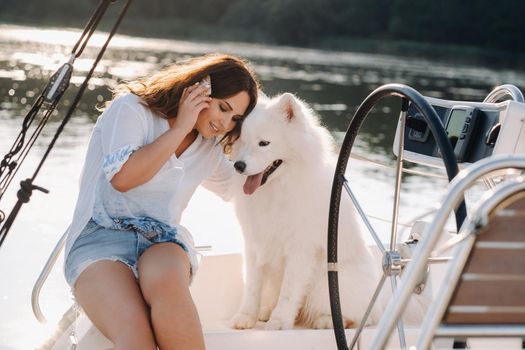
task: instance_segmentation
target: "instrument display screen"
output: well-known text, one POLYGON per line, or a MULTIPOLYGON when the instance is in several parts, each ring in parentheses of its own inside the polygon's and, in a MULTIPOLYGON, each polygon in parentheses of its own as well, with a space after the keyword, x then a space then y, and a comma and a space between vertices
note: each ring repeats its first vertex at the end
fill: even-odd
POLYGON ((467 110, 463 109, 453 109, 449 117, 446 128, 447 133, 449 138, 459 138, 465 124, 467 116, 467 110))

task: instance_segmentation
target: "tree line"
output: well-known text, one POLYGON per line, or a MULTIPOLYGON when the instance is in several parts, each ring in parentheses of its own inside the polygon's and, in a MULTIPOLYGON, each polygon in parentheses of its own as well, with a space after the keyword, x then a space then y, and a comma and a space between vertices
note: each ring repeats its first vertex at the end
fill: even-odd
MULTIPOLYGON (((353 39, 383 41, 406 41, 432 44, 469 46, 508 52, 525 52, 525 28, 521 18, 525 12, 525 1, 507 0, 494 1, 490 0, 415 0, 257 0, 134 0, 131 6, 123 27, 126 32, 137 35, 186 36, 202 37, 210 33, 223 32, 224 36, 236 33, 232 39, 261 41, 278 44, 315 47, 321 42, 353 39)), ((100 0, 73 1, 69 0, 0 0, 0 21, 21 23, 52 23, 58 25, 76 25, 81 28, 100 0)), ((114 7, 120 7, 117 0, 114 7)))

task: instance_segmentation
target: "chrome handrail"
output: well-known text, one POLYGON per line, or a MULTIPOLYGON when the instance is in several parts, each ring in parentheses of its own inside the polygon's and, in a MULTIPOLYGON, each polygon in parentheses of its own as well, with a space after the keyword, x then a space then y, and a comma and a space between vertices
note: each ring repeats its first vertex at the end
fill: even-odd
POLYGON ((525 103, 524 97, 520 89, 515 86, 511 84, 505 84, 496 87, 486 97, 483 102, 488 103, 493 103, 498 102, 501 98, 505 97, 509 97, 516 102, 525 103))
MULTIPOLYGON (((32 289, 31 302, 33 312, 37 320, 41 323, 46 323, 47 320, 42 311, 40 307, 39 299, 41 290, 49 275, 53 268, 60 253, 64 247, 69 227, 62 236, 56 245, 43 268, 32 289)), ((204 246, 196 246, 195 248, 199 251, 212 251, 212 246, 208 245, 204 246)))
POLYGON ((474 183, 480 178, 494 171, 510 168, 514 168, 525 169, 525 156, 521 155, 508 155, 498 155, 483 159, 466 168, 457 175, 452 181, 449 186, 448 194, 445 198, 441 207, 434 218, 433 222, 425 228, 422 239, 419 243, 418 247, 415 252, 412 263, 407 265, 405 272, 401 278, 400 287, 390 301, 378 326, 378 331, 377 336, 372 344, 371 349, 377 350, 384 349, 392 331, 397 321, 401 316, 414 289, 419 281, 419 277, 423 272, 426 267, 426 260, 431 256, 432 250, 439 238, 439 234, 444 226, 452 210, 457 207, 462 200, 464 192, 474 183))
POLYGON ((485 227, 488 223, 488 218, 490 214, 497 205, 514 193, 525 190, 525 183, 521 177, 519 181, 513 180, 501 185, 494 189, 487 191, 481 200, 472 217, 468 218, 459 234, 466 237, 454 248, 454 257, 455 263, 450 266, 445 274, 444 287, 440 288, 434 300, 429 309, 421 327, 421 331, 416 349, 426 349, 430 348, 434 334, 438 328, 441 319, 446 310, 449 301, 453 294, 472 247, 475 243, 476 237, 476 233, 480 227, 485 227))
POLYGON ((39 298, 41 290, 51 271, 55 264, 58 257, 64 246, 66 240, 68 229, 64 234, 63 234, 53 250, 33 287, 31 299, 32 309, 35 316, 40 323, 46 323, 47 321, 40 307, 39 298))

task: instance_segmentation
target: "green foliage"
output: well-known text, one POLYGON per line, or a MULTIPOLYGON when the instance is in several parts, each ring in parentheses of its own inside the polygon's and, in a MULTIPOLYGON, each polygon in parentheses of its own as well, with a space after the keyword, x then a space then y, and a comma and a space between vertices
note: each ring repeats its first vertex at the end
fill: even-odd
MULTIPOLYGON (((159 33, 173 37, 187 37, 193 35, 197 39, 205 39, 209 32, 211 39, 233 34, 232 40, 263 40, 280 44, 303 46, 319 46, 320 42, 334 42, 340 40, 380 41, 418 42, 422 44, 431 44, 469 46, 511 52, 525 52, 525 28, 522 24, 522 15, 525 11, 525 1, 507 0, 472 0, 468 1, 448 0, 360 0, 154 0, 134 0, 126 19, 126 31, 131 34, 143 35, 155 35, 159 33)), ((71 2, 71 0, 0 0, 0 20, 22 23, 53 23, 57 25, 70 25, 77 22, 79 27, 83 26, 100 0, 87 0, 71 2)), ((111 7, 118 7, 124 0, 119 0, 111 7)))

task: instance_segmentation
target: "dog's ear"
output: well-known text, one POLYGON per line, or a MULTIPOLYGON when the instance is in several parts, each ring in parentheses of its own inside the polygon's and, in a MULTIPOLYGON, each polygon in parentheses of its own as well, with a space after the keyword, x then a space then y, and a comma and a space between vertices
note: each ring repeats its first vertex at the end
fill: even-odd
POLYGON ((284 112, 289 122, 296 118, 297 115, 299 115, 301 106, 296 96, 290 93, 284 93, 279 97, 278 104, 284 112))

